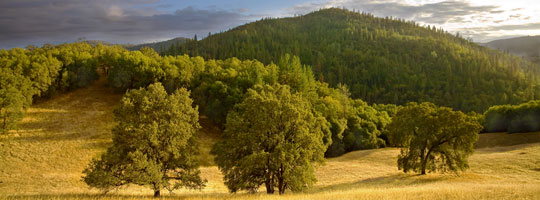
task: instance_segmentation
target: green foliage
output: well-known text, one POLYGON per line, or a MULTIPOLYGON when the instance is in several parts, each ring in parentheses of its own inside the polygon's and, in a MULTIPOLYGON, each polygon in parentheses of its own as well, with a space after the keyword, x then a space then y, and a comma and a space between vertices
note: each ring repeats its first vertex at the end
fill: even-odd
POLYGON ((267 83, 271 84, 276 83, 278 70, 275 65, 264 66, 261 62, 251 60, 241 61, 235 58, 222 61, 208 61, 204 70, 201 74, 201 79, 192 85, 193 90, 196 97, 195 100, 201 107, 202 112, 219 125, 223 125, 226 119, 227 113, 232 109, 234 105, 242 101, 243 97, 247 90, 255 85, 267 83))
POLYGON ((0 89, 1 103, 0 107, 3 124, 2 132, 6 132, 10 129, 15 128, 15 123, 22 118, 25 108, 31 105, 34 98, 51 96, 55 94, 59 91, 64 91, 87 86, 98 79, 97 67, 100 63, 101 51, 105 47, 101 45, 94 47, 82 42, 77 43, 57 45, 58 46, 46 45, 40 48, 29 46, 27 49, 15 48, 8 50, 0 50, 0 65, 2 73, 0 89))
POLYGON ((8 51, 4 50, 0 50, 0 132, 5 133, 16 127, 16 123, 24 116, 24 112, 27 107, 31 105, 33 96, 40 95, 47 90, 55 76, 59 67, 59 62, 51 56, 50 52, 43 49, 35 49, 31 51, 19 48, 15 48, 8 51))
POLYGON ((345 85, 341 85, 336 89, 328 88, 326 84, 320 84, 317 90, 319 97, 314 103, 315 109, 323 115, 327 119, 330 124, 330 130, 332 134, 331 144, 325 155, 328 157, 335 157, 343 154, 347 152, 363 149, 368 149, 381 147, 385 145, 382 134, 385 132, 387 124, 391 121, 387 114, 376 110, 360 99, 354 100, 349 97, 348 89, 345 85))
POLYGON ((383 112, 379 112, 370 106, 365 102, 359 99, 353 101, 353 105, 354 111, 353 115, 349 117, 348 122, 349 129, 345 130, 344 137, 345 148, 346 152, 348 152, 363 149, 369 149, 373 148, 384 147, 385 141, 380 137, 386 128, 386 126, 390 123, 390 119, 387 114, 383 112))
POLYGON ((495 106, 491 107, 486 111, 485 116, 485 124, 484 124, 486 132, 508 132, 512 133, 521 132, 534 132, 540 130, 540 103, 539 99, 534 101, 529 101, 529 102, 517 105, 511 105, 495 106))
POLYGON ((482 128, 480 124, 472 118, 459 111, 455 111, 446 107, 438 107, 431 103, 410 103, 397 112, 389 126, 389 141, 394 145, 403 147, 398 158, 398 168, 406 172, 411 170, 425 174, 426 170, 433 171, 456 171, 468 169, 468 158, 473 152, 473 145, 478 139, 478 133, 482 128))
POLYGON ((261 185, 265 184, 267 193, 273 193, 276 187, 281 195, 288 189, 295 191, 301 191, 313 185, 316 180, 314 174, 313 163, 322 163, 324 159, 324 154, 326 147, 322 140, 331 136, 325 134, 324 127, 327 123, 324 117, 313 114, 311 104, 298 93, 291 93, 289 86, 277 84, 273 86, 267 85, 257 86, 253 89, 249 89, 244 100, 235 106, 233 110, 228 114, 225 131, 221 140, 216 143, 211 152, 216 156, 215 160, 219 168, 224 174, 225 183, 231 192, 242 190, 256 191, 261 185))
POLYGON ((201 180, 196 157, 198 153, 197 132, 199 128, 197 108, 192 107, 193 102, 189 97, 190 93, 185 89, 179 89, 169 96, 160 82, 141 89, 128 91, 122 99, 119 108, 114 111, 117 124, 113 130, 113 144, 100 159, 94 159, 84 172, 85 176, 83 180, 90 186, 107 191, 113 188, 128 184, 135 184, 149 187, 155 191, 155 195, 159 195, 159 191, 163 189, 173 190, 182 187, 199 189, 205 186, 205 181, 201 180))
POLYGON ((314 77, 310 67, 301 64, 300 59, 296 56, 290 56, 289 54, 285 54, 285 55, 281 57, 278 63, 279 71, 279 78, 278 80, 280 84, 289 85, 293 91, 306 92, 314 87, 314 77))
POLYGON ((140 51, 122 51, 115 55, 116 57, 111 65, 112 67, 108 73, 108 83, 113 87, 123 91, 134 88, 145 87, 148 85, 156 82, 164 76, 164 72, 159 66, 159 60, 152 56, 154 52, 149 52, 147 48, 146 54, 140 51))
POLYGON ((59 45, 55 47, 55 57, 62 62, 63 66, 60 70, 57 79, 57 84, 52 90, 64 91, 88 86, 89 85, 99 78, 97 70, 99 64, 98 59, 101 56, 99 50, 104 46, 95 47, 83 42, 76 43, 59 45))
MULTIPOLYGON (((433 102, 438 105, 446 106, 465 111, 483 112, 492 105, 515 104, 540 98, 540 67, 515 56, 488 49, 439 29, 423 27, 415 23, 393 18, 379 18, 369 14, 331 8, 292 18, 264 19, 238 27, 226 32, 212 35, 198 42, 192 41, 172 48, 165 54, 172 55, 183 55, 202 56, 208 59, 225 59, 235 57, 242 59, 256 59, 266 64, 277 63, 282 70, 282 64, 292 60, 283 59, 282 55, 287 54, 297 55, 306 64, 312 66, 317 79, 334 87, 341 83, 350 86, 351 98, 359 98, 371 103, 396 104, 400 105, 410 102, 433 102)), ((303 79, 286 79, 292 88, 303 79)))
POLYGON ((31 87, 31 82, 26 78, 20 75, 15 73, 7 67, 3 67, 5 68, 0 68, 0 133, 5 134, 10 130, 16 128, 16 122, 22 119, 25 109, 30 105, 32 100, 30 96, 34 93, 31 87))

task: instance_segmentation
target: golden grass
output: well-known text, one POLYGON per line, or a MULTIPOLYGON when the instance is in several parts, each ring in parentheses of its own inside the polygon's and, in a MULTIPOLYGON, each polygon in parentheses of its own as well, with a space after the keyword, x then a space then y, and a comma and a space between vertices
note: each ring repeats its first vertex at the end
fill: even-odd
MULTIPOLYGON (((512 134, 482 134, 475 153, 470 159, 470 170, 459 174, 430 174, 423 176, 402 173, 396 169, 396 160, 399 150, 394 148, 390 148, 352 152, 337 158, 328 159, 326 165, 317 167, 316 175, 319 181, 314 188, 299 194, 273 195, 259 194, 229 194, 222 181, 222 176, 212 161, 213 157, 209 153, 212 145, 219 137, 219 130, 211 125, 205 118, 201 118, 201 150, 202 174, 208 181, 208 187, 201 191, 180 190, 171 195, 163 190, 164 198, 193 199, 378 199, 540 199, 540 133, 512 134)), ((0 199, 152 199, 152 192, 144 187, 130 186, 104 196, 99 191, 90 189, 81 181, 82 171, 93 157, 103 152, 111 143, 110 129, 115 125, 112 119, 112 110, 121 96, 104 87, 102 81, 88 88, 77 90, 34 105, 20 124, 20 129, 0 138, 0 199)))

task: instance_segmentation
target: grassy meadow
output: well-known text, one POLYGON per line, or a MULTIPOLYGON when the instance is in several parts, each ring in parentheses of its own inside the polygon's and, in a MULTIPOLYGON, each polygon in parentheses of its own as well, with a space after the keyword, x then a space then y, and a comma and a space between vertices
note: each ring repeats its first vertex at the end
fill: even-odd
MULTIPOLYGON (((203 117, 201 121, 202 128, 200 132, 202 176, 208 180, 207 187, 203 191, 184 190, 176 191, 172 194, 162 190, 163 198, 188 199, 540 199, 540 133, 530 133, 508 134, 502 133, 482 134, 476 146, 476 152, 469 158, 470 170, 459 174, 429 174, 424 176, 403 173, 396 168, 396 160, 399 149, 389 148, 351 152, 340 157, 327 160, 326 164, 317 168, 316 174, 318 181, 315 187, 304 193, 269 196, 261 192, 257 194, 229 194, 222 182, 222 176, 213 162, 209 152, 213 143, 219 138, 219 130, 203 117)), ((104 80, 100 80, 90 87, 81 89, 34 104, 27 112, 18 129, 5 136, 0 136, 0 199, 152 199, 152 191, 143 187, 131 186, 103 195, 97 190, 89 189, 81 180, 82 172, 93 157, 103 152, 112 143, 110 130, 114 125, 112 111, 122 96, 103 86, 104 80)))

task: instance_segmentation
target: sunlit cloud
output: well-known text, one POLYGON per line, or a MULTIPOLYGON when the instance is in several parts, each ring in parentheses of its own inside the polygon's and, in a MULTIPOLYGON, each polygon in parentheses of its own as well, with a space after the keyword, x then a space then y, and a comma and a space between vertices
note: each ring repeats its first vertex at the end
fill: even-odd
POLYGON ((328 0, 326 1, 310 2, 296 5, 286 9, 289 14, 304 14, 321 8, 336 7, 343 7, 360 11, 368 12, 380 17, 391 16, 415 21, 422 25, 433 25, 454 33, 460 32, 462 36, 471 38, 476 41, 483 42, 500 38, 538 34, 540 28, 532 26, 527 27, 527 24, 540 23, 540 18, 536 17, 540 11, 540 1, 522 0, 509 1, 505 0, 462 0, 458 1, 450 0, 406 0, 402 1, 394 0, 328 0), (501 30, 505 26, 514 27, 517 29, 507 29, 501 30))

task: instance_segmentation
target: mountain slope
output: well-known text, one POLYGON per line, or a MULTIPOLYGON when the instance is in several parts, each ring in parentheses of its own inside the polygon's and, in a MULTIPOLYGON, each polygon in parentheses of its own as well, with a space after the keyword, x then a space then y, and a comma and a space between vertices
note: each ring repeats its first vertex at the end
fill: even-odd
POLYGON ((173 39, 159 42, 149 43, 142 44, 126 47, 126 49, 134 51, 135 50, 139 50, 144 47, 148 47, 153 49, 157 52, 161 52, 170 49, 168 48, 172 46, 175 47, 172 45, 179 45, 184 43, 189 40, 188 38, 178 37, 173 39))
POLYGON ((501 53, 476 44, 447 33, 440 29, 419 26, 413 22, 389 18, 378 18, 368 14, 333 8, 318 11, 303 16, 277 19, 265 19, 238 27, 223 33, 212 35, 197 42, 191 41, 164 53, 170 55, 187 54, 208 58, 223 59, 236 56, 241 59, 256 59, 265 63, 276 62, 280 56, 286 53, 298 55, 304 63, 310 65, 319 80, 327 82, 333 86, 343 82, 349 86, 353 98, 362 98, 371 103, 390 103, 403 104, 410 101, 428 101, 466 111, 483 111, 493 104, 515 104, 540 97, 540 91, 538 86, 540 74, 538 66, 514 56, 501 53))
POLYGON ((518 56, 521 56, 528 59, 533 62, 540 64, 540 36, 528 36, 524 37, 520 37, 493 41, 484 44, 484 45, 491 48, 509 52, 518 56))

